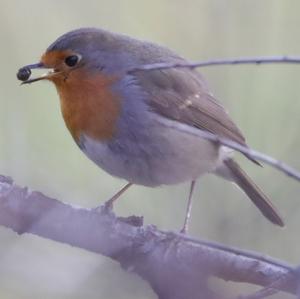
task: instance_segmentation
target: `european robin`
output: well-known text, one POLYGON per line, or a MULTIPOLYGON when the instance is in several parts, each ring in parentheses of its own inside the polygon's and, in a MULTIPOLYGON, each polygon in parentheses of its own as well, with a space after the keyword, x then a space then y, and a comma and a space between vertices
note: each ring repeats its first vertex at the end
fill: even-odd
POLYGON ((265 217, 275 224, 283 226, 283 221, 267 197, 256 185, 232 158, 232 151, 225 147, 202 138, 189 134, 190 130, 204 130, 246 146, 245 138, 221 104, 212 96, 199 72, 188 68, 176 68, 159 70, 127 72, 144 65, 158 63, 186 63, 186 60, 164 47, 100 29, 84 28, 65 33, 49 46, 41 58, 39 63, 26 66, 19 70, 18 77, 24 83, 30 83, 42 80, 48 80, 54 83, 59 94, 62 113, 66 125, 79 148, 95 163, 110 174, 128 180, 128 184, 109 200, 110 204, 133 184, 137 184, 151 187, 191 182, 187 214, 183 230, 185 232, 190 212, 192 194, 196 180, 204 174, 212 173, 236 184, 244 191, 265 217), (46 74, 30 80, 31 70, 35 68, 51 69, 46 74))

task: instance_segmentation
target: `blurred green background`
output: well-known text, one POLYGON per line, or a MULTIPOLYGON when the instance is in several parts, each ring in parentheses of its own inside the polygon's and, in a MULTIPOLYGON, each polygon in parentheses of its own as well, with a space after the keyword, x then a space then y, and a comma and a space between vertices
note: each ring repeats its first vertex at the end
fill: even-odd
MULTIPOLYGON (((29 187, 69 203, 91 208, 102 203, 125 183, 120 180, 109 176, 87 159, 74 144, 61 118, 57 93, 52 85, 45 82, 21 87, 15 76, 17 69, 26 64, 36 62, 47 46, 60 35, 72 29, 85 26, 96 26, 164 44, 193 61, 215 58, 281 54, 296 55, 300 53, 299 20, 300 1, 264 0, 205 0, 201 1, 163 0, 142 1, 138 0, 52 1, 10 1, 0 0, 1 73, 0 80, 0 174, 12 176, 17 184, 29 187)), ((147 284, 133 274, 124 273, 117 264, 105 258, 82 250, 29 235, 18 236, 6 228, 0 228, 0 298, 156 298, 147 284)), ((296 264, 300 262, 300 240, 299 233, 300 219, 299 184, 267 166, 262 169, 239 157, 243 166, 272 199, 286 220, 286 227, 280 230, 265 220, 242 192, 232 185, 217 178, 208 176, 199 181, 195 197, 190 233, 196 237, 210 239, 227 244, 261 252, 296 264)), ((299 89, 300 68, 296 65, 270 65, 266 66, 233 66, 205 68, 201 70, 206 77, 213 92, 224 104, 247 137, 248 142, 252 147, 287 162, 300 170, 299 147, 300 102, 299 89)), ((152 223, 163 229, 177 230, 181 227, 185 211, 188 183, 179 186, 150 189, 136 186, 128 191, 116 205, 116 213, 123 215, 144 215, 146 223, 152 223)))

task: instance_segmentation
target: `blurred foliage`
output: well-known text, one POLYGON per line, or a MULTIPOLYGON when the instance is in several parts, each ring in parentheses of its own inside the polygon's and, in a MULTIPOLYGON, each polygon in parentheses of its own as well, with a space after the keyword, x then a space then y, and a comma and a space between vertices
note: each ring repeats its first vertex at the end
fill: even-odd
MULTIPOLYGON (((300 54, 299 29, 300 1, 261 0, 204 0, 200 1, 164 0, 142 1, 138 0, 44 1, 31 0, 17 1, 0 0, 1 71, 0 76, 0 173, 12 176, 18 184, 42 191, 46 194, 73 204, 91 207, 98 205, 114 193, 124 182, 109 176, 86 158, 74 144, 61 119, 56 91, 49 83, 43 83, 20 87, 15 75, 17 69, 24 64, 36 62, 49 43, 68 30, 85 26, 102 27, 166 45, 192 60, 261 55, 300 54)), ((29 235, 19 236, 6 229, 0 228, 0 298, 156 298, 149 287, 136 276, 123 272, 115 263, 91 253, 29 235)), ((286 219, 286 229, 280 229, 268 223, 245 196, 230 184, 214 177, 205 177, 199 181, 194 204, 190 233, 198 237, 211 239, 231 245, 262 252, 293 263, 299 263, 300 243, 299 239, 300 213, 299 195, 300 185, 271 168, 259 168, 240 158, 245 168, 273 200, 286 219)), ((232 66, 208 68, 202 70, 216 96, 221 99, 243 131, 252 147, 287 162, 300 170, 299 150, 300 144, 299 128, 300 118, 299 80, 300 71, 297 65, 272 65, 268 66, 232 66)), ((116 205, 116 212, 123 215, 135 214, 144 215, 147 223, 152 223, 163 229, 179 230, 184 216, 188 184, 179 186, 150 189, 137 186, 128 191, 116 205)))

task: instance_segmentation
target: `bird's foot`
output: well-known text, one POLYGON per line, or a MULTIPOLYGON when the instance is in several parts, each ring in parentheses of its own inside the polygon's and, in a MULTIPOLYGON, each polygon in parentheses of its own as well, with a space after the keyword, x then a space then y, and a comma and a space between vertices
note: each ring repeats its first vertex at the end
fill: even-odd
POLYGON ((98 207, 95 208, 96 211, 101 212, 113 212, 113 205, 116 200, 132 185, 132 183, 128 183, 113 196, 102 205, 98 207))
POLYGON ((108 200, 103 204, 92 209, 96 212, 102 214, 108 214, 113 213, 113 201, 110 199, 108 200))

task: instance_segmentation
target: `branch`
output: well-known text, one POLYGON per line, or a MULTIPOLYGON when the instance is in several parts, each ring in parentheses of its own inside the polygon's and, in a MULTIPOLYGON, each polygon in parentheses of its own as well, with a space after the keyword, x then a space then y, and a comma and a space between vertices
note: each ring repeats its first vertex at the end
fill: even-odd
POLYGON ((130 73, 141 71, 161 70, 165 69, 178 68, 188 68, 193 69, 198 67, 202 67, 224 65, 231 65, 250 64, 254 64, 258 65, 263 64, 272 64, 276 63, 285 64, 296 64, 300 63, 300 57, 296 56, 272 56, 270 57, 248 57, 229 59, 218 59, 199 62, 191 63, 158 63, 145 65, 138 67, 132 68, 127 72, 130 73))
POLYGON ((206 241, 201 241, 179 234, 162 231, 152 226, 142 226, 142 218, 137 217, 121 218, 116 217, 112 211, 107 210, 85 209, 71 206, 45 196, 39 192, 32 192, 13 184, 11 179, 0 176, 0 225, 7 227, 20 234, 29 233, 80 248, 106 256, 119 262, 124 269, 135 272, 149 283, 160 299, 184 299, 215 298, 205 283, 208 276, 215 276, 227 281, 244 282, 262 286, 268 286, 281 277, 287 277, 276 288, 296 295, 297 289, 297 276, 292 267, 271 258, 206 241))

